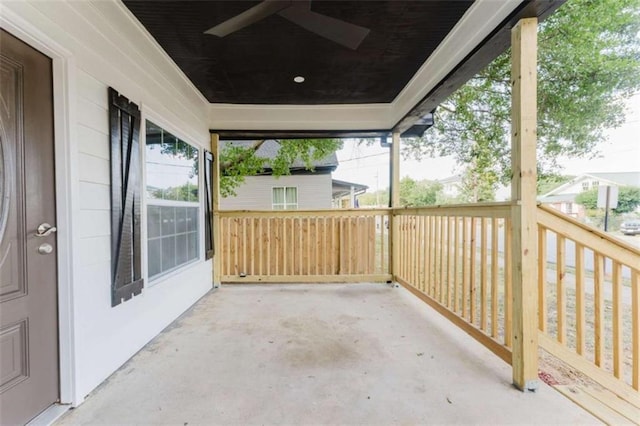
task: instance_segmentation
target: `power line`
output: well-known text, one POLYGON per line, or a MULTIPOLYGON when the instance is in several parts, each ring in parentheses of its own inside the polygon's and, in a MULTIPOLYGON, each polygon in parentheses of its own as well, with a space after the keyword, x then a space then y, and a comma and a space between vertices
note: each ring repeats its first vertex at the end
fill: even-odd
POLYGON ((340 160, 340 164, 341 163, 358 160, 366 158, 381 156, 385 156, 389 154, 387 153, 380 153, 376 154, 372 154, 360 157, 352 158, 344 160, 340 160))

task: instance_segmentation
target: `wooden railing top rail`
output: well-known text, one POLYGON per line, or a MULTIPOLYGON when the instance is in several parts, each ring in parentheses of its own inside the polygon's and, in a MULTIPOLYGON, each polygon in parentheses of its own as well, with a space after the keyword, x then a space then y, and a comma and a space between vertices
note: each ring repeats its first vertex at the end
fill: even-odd
POLYGON ((311 217, 316 216, 335 217, 377 215, 393 214, 396 215, 423 215, 462 216, 485 217, 507 217, 513 204, 511 201, 505 202, 491 202, 471 204, 458 204, 417 207, 383 208, 332 209, 302 210, 221 210, 217 212, 223 217, 311 217))
POLYGON ((359 208, 357 209, 329 209, 307 210, 220 210, 219 213, 221 217, 296 217, 314 217, 318 216, 325 217, 347 217, 366 216, 383 215, 391 213, 391 209, 387 208, 376 208, 372 209, 366 208, 359 208))
POLYGON ((614 259, 634 269, 640 269, 640 250, 603 232, 583 224, 582 223, 551 208, 540 205, 538 208, 538 223, 548 229, 558 234, 568 238, 588 248, 593 249, 607 257, 614 259))
POLYGON ((506 202, 491 202, 471 204, 462 204, 440 205, 420 207, 406 207, 393 209, 393 215, 407 215, 446 216, 461 216, 484 217, 497 217, 501 218, 509 216, 513 204, 510 200, 506 202))

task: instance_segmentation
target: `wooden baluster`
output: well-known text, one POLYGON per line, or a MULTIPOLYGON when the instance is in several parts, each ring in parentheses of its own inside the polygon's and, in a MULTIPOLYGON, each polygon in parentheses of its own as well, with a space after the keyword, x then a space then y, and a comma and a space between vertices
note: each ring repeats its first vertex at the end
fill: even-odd
POLYGON ((289 275, 288 268, 289 264, 288 260, 290 249, 289 251, 288 238, 287 228, 289 219, 285 217, 281 219, 283 224, 282 227, 282 236, 283 266, 282 264, 283 270, 282 275, 289 275))
POLYGON ((470 317, 469 319, 470 323, 475 324, 477 315, 476 271, 477 263, 477 250, 476 243, 477 239, 476 218, 472 216, 471 221, 471 235, 470 242, 471 246, 470 257, 470 317))
POLYGON ((249 269, 248 264, 247 250, 251 247, 248 243, 248 227, 250 222, 250 218, 243 218, 242 223, 242 237, 241 241, 243 253, 243 257, 242 261, 241 272, 247 274, 249 269))
POLYGON ((264 237, 262 223, 263 225, 263 218, 259 217, 258 219, 258 262, 259 268, 258 275, 264 275, 263 263, 264 243, 264 237))
POLYGON ((439 284, 440 292, 439 302, 443 305, 446 296, 445 292, 446 286, 446 278, 444 273, 445 269, 444 260, 444 255, 446 247, 445 223, 446 217, 444 216, 440 216, 439 219, 440 228, 439 235, 439 284))
POLYGON ((418 267, 418 278, 416 287, 423 292, 424 276, 425 269, 424 262, 424 254, 425 250, 424 237, 424 229, 423 216, 417 216, 417 220, 418 222, 417 226, 418 228, 416 233, 418 241, 418 252, 417 259, 418 267))
POLYGON ((417 232, 417 216, 411 216, 411 233, 410 254, 411 268, 410 267, 411 276, 410 281, 412 286, 417 287, 417 277, 418 273, 417 268, 417 243, 418 239, 417 232))
POLYGON ((557 341, 563 344, 566 342, 566 299, 565 278, 566 274, 565 263, 566 259, 565 238, 559 235, 556 235, 556 241, 557 245, 556 250, 556 283, 557 287, 556 291, 557 311, 557 341))
POLYGON ((454 262, 455 254, 455 218, 451 216, 448 219, 448 228, 447 232, 448 236, 447 269, 448 293, 448 300, 447 298, 448 305, 447 305, 450 310, 453 310, 454 302, 454 288, 455 284, 454 277, 454 270, 455 266, 454 262))
POLYGON ((538 295, 538 305, 539 309, 538 326, 541 331, 546 332, 547 330, 547 317, 546 288, 547 278, 546 274, 547 268, 547 229, 541 226, 538 226, 538 284, 539 288, 538 295))
POLYGON ((460 281, 458 277, 459 273, 459 269, 460 255, 459 256, 460 248, 459 246, 460 242, 460 231, 459 218, 454 216, 454 236, 453 240, 454 248, 454 266, 453 293, 453 309, 455 313, 459 314, 460 305, 459 300, 459 287, 460 281))
POLYGON ((512 347, 512 288, 513 283, 512 270, 512 235, 513 231, 512 227, 512 223, 510 219, 505 219, 505 239, 504 244, 505 250, 504 263, 505 278, 504 307, 504 315, 505 345, 508 347, 512 347))
POLYGON ((480 301, 481 306, 480 309, 480 326, 482 330, 486 331, 488 326, 488 315, 487 310, 488 294, 487 283, 488 285, 487 266, 487 219, 483 217, 480 219, 481 229, 481 253, 480 266, 481 264, 480 301))
POLYGON ((498 233, 499 223, 498 218, 493 218, 491 228, 492 233, 491 240, 491 327, 492 325, 491 336, 496 340, 498 336, 498 299, 499 295, 498 290, 498 249, 499 251, 498 242, 498 233))
POLYGON ((239 251, 240 247, 239 228, 239 223, 240 219, 235 217, 234 221, 234 262, 233 275, 238 275, 239 271, 239 251))
POLYGON ((631 299, 632 311, 631 317, 632 321, 631 327, 632 331, 632 387, 636 390, 640 390, 640 273, 637 269, 633 269, 631 277, 631 291, 632 295, 631 299))
POLYGON ((576 350, 578 354, 583 355, 585 350, 585 339, 584 335, 585 325, 585 299, 584 276, 584 247, 576 242, 575 248, 576 256, 575 262, 576 298, 576 350))
POLYGON ((623 359, 624 352, 623 341, 622 295, 621 269, 621 265, 618 261, 613 261, 612 266, 613 269, 612 274, 613 298, 613 363, 614 375, 617 379, 622 377, 623 359))
POLYGON ((604 259, 602 255, 594 251, 594 313, 595 317, 594 321, 595 358, 595 363, 598 367, 603 365, 604 357, 604 297, 603 291, 604 275, 604 259))

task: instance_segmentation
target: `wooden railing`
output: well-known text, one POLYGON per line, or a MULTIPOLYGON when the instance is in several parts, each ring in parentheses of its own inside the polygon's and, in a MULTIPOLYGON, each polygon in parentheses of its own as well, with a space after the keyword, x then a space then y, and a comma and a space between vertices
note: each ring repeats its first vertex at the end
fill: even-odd
POLYGON ((539 294, 539 343, 541 347, 620 396, 640 404, 640 337, 640 251, 627 244, 595 229, 584 225, 550 208, 542 206, 538 208, 539 294))
POLYGON ((352 210, 284 211, 220 211, 222 282, 244 283, 267 282, 382 282, 391 280, 389 269, 389 209, 356 209, 352 210))
POLYGON ((510 223, 509 219, 511 208, 510 203, 489 203, 476 205, 444 206, 394 210, 394 274, 397 281, 479 341, 507 362, 511 364, 511 310, 510 223))
MULTIPOLYGON (((512 233, 510 220, 512 204, 508 202, 419 208, 298 211, 220 211, 221 259, 222 281, 233 283, 279 282, 332 282, 397 281, 507 362, 512 363, 512 233)), ((538 229, 538 321, 540 346, 622 397, 640 404, 638 393, 640 385, 640 251, 624 243, 548 208, 539 205, 537 209, 538 229)))

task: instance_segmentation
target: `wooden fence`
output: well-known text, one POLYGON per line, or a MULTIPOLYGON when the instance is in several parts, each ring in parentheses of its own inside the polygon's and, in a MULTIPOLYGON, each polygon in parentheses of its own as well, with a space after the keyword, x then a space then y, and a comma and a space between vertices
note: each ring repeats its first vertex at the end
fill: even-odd
POLYGON ((638 392, 640 385, 640 251, 593 228, 584 225, 552 209, 540 205, 538 209, 539 291, 539 343, 541 347, 625 399, 634 401, 640 408, 640 398, 638 392))
POLYGON ((395 211, 394 242, 394 273, 396 280, 507 362, 511 364, 511 317, 510 224, 509 217, 511 207, 509 203, 488 203, 483 205, 447 206, 429 207, 413 209, 399 209, 395 211))
POLYGON ((349 210, 283 211, 220 211, 222 274, 222 281, 236 283, 275 282, 342 282, 391 281, 389 270, 389 211, 385 209, 372 210, 366 209, 349 210))

